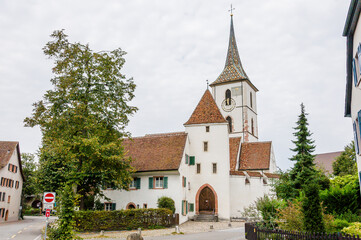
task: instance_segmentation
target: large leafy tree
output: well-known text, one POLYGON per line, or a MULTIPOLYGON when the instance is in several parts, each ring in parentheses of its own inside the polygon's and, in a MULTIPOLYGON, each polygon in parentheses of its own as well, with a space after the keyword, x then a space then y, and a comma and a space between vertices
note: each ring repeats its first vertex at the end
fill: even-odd
POLYGON ((53 72, 54 76, 51 80, 54 89, 47 91, 42 100, 35 103, 32 116, 23 120, 28 127, 40 126, 43 136, 39 157, 39 181, 44 190, 58 190, 66 185, 71 186, 74 191, 80 195, 80 208, 84 210, 84 203, 87 196, 101 194, 102 185, 108 184, 117 189, 127 189, 131 180, 130 171, 131 173, 130 159, 125 157, 121 139, 130 135, 125 129, 131 115, 138 109, 128 104, 134 97, 135 85, 132 78, 128 79, 120 72, 125 62, 124 56, 125 52, 119 48, 112 51, 93 52, 88 45, 70 42, 63 30, 54 32, 51 36, 53 40, 47 43, 43 49, 45 55, 54 61, 53 72))
POLYGON ((341 153, 341 155, 337 157, 335 163, 334 161, 332 165, 333 169, 333 174, 336 176, 340 176, 357 174, 356 156, 354 142, 353 140, 349 145, 345 146, 344 150, 345 151, 341 153))
POLYGON ((39 193, 39 190, 37 182, 37 164, 35 160, 35 155, 30 153, 23 153, 21 154, 22 166, 22 171, 25 178, 25 180, 23 184, 22 193, 23 197, 30 195, 35 195, 39 193))

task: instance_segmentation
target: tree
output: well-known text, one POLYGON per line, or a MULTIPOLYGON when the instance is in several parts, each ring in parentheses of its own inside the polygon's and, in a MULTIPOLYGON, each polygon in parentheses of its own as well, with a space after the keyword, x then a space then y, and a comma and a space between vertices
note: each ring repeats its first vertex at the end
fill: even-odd
POLYGON ((128 79, 120 72, 125 62, 123 57, 126 53, 119 48, 111 51, 93 52, 88 45, 69 42, 64 30, 52 32, 53 41, 48 42, 43 49, 45 55, 54 61, 53 72, 54 76, 51 80, 54 88, 47 91, 42 100, 35 103, 32 115, 24 120, 26 126, 32 127, 39 126, 43 135, 39 158, 39 183, 45 190, 58 191, 66 186, 70 186, 80 197, 80 209, 84 209, 84 202, 87 197, 98 194, 102 195, 102 185, 111 185, 116 189, 128 189, 131 178, 130 174, 133 170, 130 165, 131 158, 125 156, 122 144, 123 138, 129 137, 129 133, 124 131, 130 116, 136 112, 137 108, 128 104, 134 97, 135 85, 132 78, 128 79))
POLYGON ((157 202, 158 208, 165 208, 170 209, 174 214, 175 210, 175 204, 173 199, 169 197, 164 196, 157 199, 159 200, 157 202))
POLYGON ((333 169, 333 174, 336 176, 352 175, 357 174, 356 156, 354 142, 353 140, 349 145, 345 146, 344 150, 345 151, 341 153, 341 155, 336 158, 336 162, 335 160, 332 165, 333 169))
POLYGON ((27 153, 23 153, 21 154, 22 164, 22 170, 25 180, 23 183, 22 193, 23 197, 30 195, 34 195, 39 193, 39 190, 37 182, 37 164, 35 161, 35 155, 33 154, 27 153))
POLYGON ((325 223, 324 223, 322 210, 320 202, 319 190, 319 186, 316 181, 311 181, 313 182, 310 182, 304 186, 305 197, 302 203, 303 222, 304 230, 310 232, 317 232, 321 233, 325 232, 325 223))
POLYGON ((314 162, 314 155, 311 155, 315 148, 314 141, 310 139, 311 135, 312 135, 308 129, 308 121, 306 116, 309 115, 305 112, 305 108, 302 102, 301 107, 301 113, 296 124, 294 136, 296 137, 296 140, 292 141, 296 146, 291 150, 295 152, 295 154, 290 160, 295 162, 295 163, 289 174, 290 175, 290 179, 293 183, 295 189, 301 189, 303 184, 312 179, 317 173, 314 162))

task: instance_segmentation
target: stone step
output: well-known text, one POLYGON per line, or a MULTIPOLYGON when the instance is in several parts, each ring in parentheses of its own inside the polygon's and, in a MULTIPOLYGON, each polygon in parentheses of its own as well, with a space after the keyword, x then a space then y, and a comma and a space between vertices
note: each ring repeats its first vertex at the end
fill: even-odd
POLYGON ((212 213, 212 215, 206 214, 201 214, 197 216, 195 221, 204 222, 213 222, 215 221, 215 217, 212 213))

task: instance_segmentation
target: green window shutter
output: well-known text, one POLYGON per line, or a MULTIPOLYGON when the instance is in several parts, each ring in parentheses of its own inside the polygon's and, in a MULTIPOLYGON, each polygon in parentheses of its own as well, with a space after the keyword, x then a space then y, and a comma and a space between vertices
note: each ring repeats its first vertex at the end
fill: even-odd
POLYGON ((194 204, 193 203, 189 203, 189 212, 194 212, 194 204))
POLYGON ((149 189, 153 189, 153 177, 149 177, 149 189))
POLYGON ((166 189, 168 188, 168 177, 164 177, 163 180, 164 180, 163 184, 163 188, 166 189))
POLYGON ((116 210, 116 203, 112 203, 112 210, 116 210))
POLYGON ((182 215, 186 215, 184 213, 184 201, 182 199, 182 215))
POLYGON ((136 189, 140 189, 141 187, 141 178, 136 178, 136 189))
POLYGON ((190 156, 189 163, 189 165, 195 165, 195 156, 190 156))
POLYGON ((105 204, 103 203, 101 203, 101 210, 105 210, 105 204))
POLYGON ((187 184, 186 180, 186 177, 184 177, 184 186, 185 188, 187 184))
POLYGON ((188 202, 186 200, 186 214, 188 214, 188 202))
POLYGON ((186 153, 185 155, 185 164, 188 164, 189 160, 189 157, 186 153))

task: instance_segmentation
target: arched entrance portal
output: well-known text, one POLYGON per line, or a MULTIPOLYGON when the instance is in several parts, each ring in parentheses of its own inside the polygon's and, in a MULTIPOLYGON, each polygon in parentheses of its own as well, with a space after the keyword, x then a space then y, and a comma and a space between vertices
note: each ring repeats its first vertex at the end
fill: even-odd
POLYGON ((126 209, 135 209, 136 207, 136 205, 135 204, 131 202, 132 203, 128 203, 128 206, 127 204, 126 209))
POLYGON ((196 198, 196 214, 218 214, 218 200, 217 195, 213 188, 209 184, 205 184, 198 190, 196 198))

